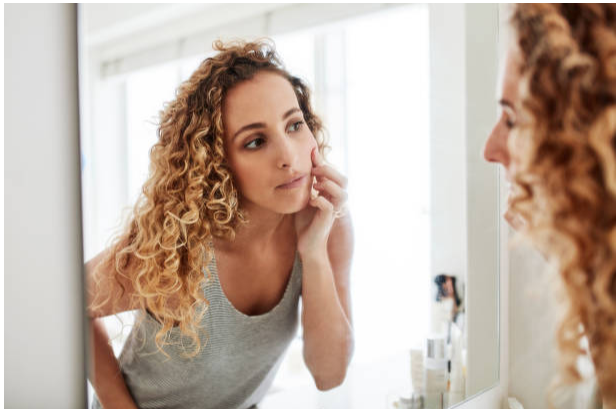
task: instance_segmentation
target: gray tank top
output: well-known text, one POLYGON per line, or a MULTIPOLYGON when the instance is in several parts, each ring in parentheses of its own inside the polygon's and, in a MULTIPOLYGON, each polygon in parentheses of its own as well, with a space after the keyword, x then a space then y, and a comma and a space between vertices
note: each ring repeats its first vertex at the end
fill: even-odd
MULTIPOLYGON (((129 335, 118 360, 125 381, 138 407, 142 409, 157 408, 247 409, 258 403, 264 396, 271 385, 286 350, 296 333, 298 322, 298 302, 301 291, 302 273, 301 261, 296 253, 291 274, 282 299, 273 309, 261 315, 249 316, 235 309, 222 290, 218 277, 215 259, 209 264, 213 280, 203 289, 210 305, 203 322, 207 335, 201 335, 201 343, 208 341, 195 358, 184 358, 182 346, 166 346, 165 350, 171 359, 158 352, 153 338, 161 324, 147 313, 142 325, 133 329, 129 335)), ((179 328, 173 328, 170 337, 172 341, 181 340, 179 328)), ((94 395, 92 408, 101 409, 98 399, 94 395)), ((187 345, 187 350, 191 351, 192 345, 187 345)))

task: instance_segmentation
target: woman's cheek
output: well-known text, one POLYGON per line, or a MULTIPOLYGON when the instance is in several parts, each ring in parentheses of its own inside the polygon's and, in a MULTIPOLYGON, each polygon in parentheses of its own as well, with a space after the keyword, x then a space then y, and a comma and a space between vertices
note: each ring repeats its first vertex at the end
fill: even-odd
POLYGON ((317 142, 311 132, 307 151, 308 157, 312 166, 312 161, 311 154, 313 149, 317 147, 318 147, 317 142))

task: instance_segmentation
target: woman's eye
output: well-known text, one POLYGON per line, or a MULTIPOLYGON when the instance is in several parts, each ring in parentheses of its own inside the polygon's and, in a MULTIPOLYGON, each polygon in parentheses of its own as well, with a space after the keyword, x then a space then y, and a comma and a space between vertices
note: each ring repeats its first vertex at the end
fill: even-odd
POLYGON ((298 121, 289 126, 289 132, 295 132, 299 130, 304 123, 303 121, 298 121))
POLYGON ((512 118, 511 115, 509 115, 505 113, 503 113, 503 116, 502 116, 504 124, 510 130, 515 127, 515 119, 512 118))
POLYGON ((516 117, 515 112, 511 112, 511 110, 507 109, 503 109, 502 116, 503 121, 505 125, 509 130, 513 129, 516 125, 516 117))
POLYGON ((249 149, 256 149, 264 143, 264 139, 259 137, 252 140, 243 146, 246 148, 249 149))

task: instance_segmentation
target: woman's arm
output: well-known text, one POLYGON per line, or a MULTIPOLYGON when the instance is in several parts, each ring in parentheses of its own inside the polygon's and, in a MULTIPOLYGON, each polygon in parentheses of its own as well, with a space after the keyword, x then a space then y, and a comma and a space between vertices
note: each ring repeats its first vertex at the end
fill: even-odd
POLYGON ((109 338, 102 319, 90 319, 90 323, 89 327, 91 339, 90 345, 91 349, 91 372, 89 378, 96 392, 98 398, 103 408, 108 409, 117 408, 138 409, 128 389, 124 380, 112 348, 109 342, 109 338))
POLYGON ((349 278, 353 248, 353 232, 350 214, 336 220, 330 233, 326 250, 312 252, 302 255, 303 272, 302 293, 302 319, 304 343, 304 359, 315 380, 318 390, 326 390, 339 386, 345 379, 347 367, 350 362, 354 345, 350 301, 350 282, 349 278))
POLYGON ((103 408, 108 409, 117 408, 138 409, 126 385, 113 350, 110 344, 108 335, 101 317, 119 313, 130 309, 130 297, 133 289, 128 280, 123 281, 126 291, 122 292, 117 282, 111 276, 111 269, 98 271, 99 285, 93 280, 94 268, 103 260, 105 252, 102 252, 86 264, 86 282, 89 301, 97 298, 104 299, 108 296, 119 301, 114 305, 110 302, 94 310, 88 305, 90 345, 90 369, 89 378, 96 392, 98 398, 103 408))

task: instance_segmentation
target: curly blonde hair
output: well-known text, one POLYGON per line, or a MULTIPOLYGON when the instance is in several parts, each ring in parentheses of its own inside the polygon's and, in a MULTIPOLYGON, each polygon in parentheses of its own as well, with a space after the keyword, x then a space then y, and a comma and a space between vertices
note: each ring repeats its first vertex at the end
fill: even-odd
MULTIPOLYGON (((208 267, 214 256, 212 237, 232 239, 238 227, 247 222, 247 216, 240 206, 232 174, 226 159, 224 147, 224 125, 222 119, 223 100, 231 88, 263 71, 274 72, 287 79, 295 92, 306 123, 317 141, 318 149, 323 155, 326 144, 322 123, 311 106, 309 89, 304 82, 286 71, 272 41, 261 40, 253 42, 214 43, 216 55, 203 61, 190 78, 179 86, 174 100, 167 104, 161 113, 158 140, 150 152, 150 170, 141 195, 134 207, 131 219, 95 269, 93 275, 100 289, 101 272, 112 270, 112 276, 124 292, 127 288, 121 281, 130 282, 134 290, 130 303, 132 308, 150 313, 161 325, 155 337, 157 349, 167 355, 162 347, 171 344, 169 335, 174 326, 178 325, 183 336, 189 337, 195 347, 189 357, 198 354, 202 347, 199 331, 208 303, 202 288, 212 277, 208 267)), ((90 308, 94 311, 109 302, 116 303, 118 297, 104 296, 93 297, 90 308)))
POLYGON ((566 309, 557 332, 561 371, 556 385, 573 384, 582 379, 575 362, 585 352, 580 346, 581 337, 587 337, 600 391, 606 403, 616 404, 616 6, 612 4, 522 4, 515 7, 512 20, 522 58, 520 93, 521 97, 520 118, 509 139, 515 194, 511 204, 512 210, 526 221, 523 232, 555 265, 566 309))

